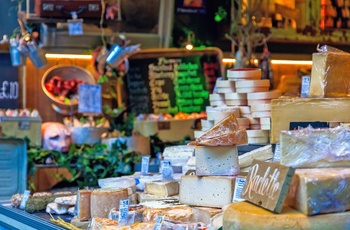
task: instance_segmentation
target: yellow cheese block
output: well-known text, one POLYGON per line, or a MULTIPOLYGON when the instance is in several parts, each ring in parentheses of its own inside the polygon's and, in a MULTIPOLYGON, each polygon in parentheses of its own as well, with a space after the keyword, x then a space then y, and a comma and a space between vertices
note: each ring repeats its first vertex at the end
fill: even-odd
POLYGON ((349 74, 350 70, 350 54, 345 52, 336 53, 334 52, 329 52, 327 53, 314 53, 312 56, 312 61, 313 61, 311 73, 311 79, 309 93, 309 97, 323 97, 327 98, 334 97, 350 97, 350 78, 349 74))
POLYGON ((223 223, 223 229, 228 230, 232 230, 236 229, 245 230, 259 229, 272 230, 290 229, 297 230, 306 230, 304 229, 312 230, 349 229, 349 224, 350 212, 345 212, 311 216, 307 216, 300 212, 288 206, 284 206, 280 214, 276 214, 250 203, 244 201, 231 204, 224 212, 223 223))
POLYGON ((89 220, 91 216, 90 211, 90 203, 92 190, 78 190, 77 195, 77 204, 76 202, 77 208, 76 206, 77 212, 77 217, 79 221, 87 221, 89 220))
POLYGON ((350 168, 310 168, 306 169, 297 169, 293 177, 286 199, 286 204, 300 211, 306 215, 314 215, 322 213, 343 212, 350 209, 350 168))
POLYGON ((149 194, 154 195, 169 197, 169 196, 178 195, 179 191, 179 184, 177 181, 174 181, 170 182, 147 182, 145 185, 145 192, 149 194))

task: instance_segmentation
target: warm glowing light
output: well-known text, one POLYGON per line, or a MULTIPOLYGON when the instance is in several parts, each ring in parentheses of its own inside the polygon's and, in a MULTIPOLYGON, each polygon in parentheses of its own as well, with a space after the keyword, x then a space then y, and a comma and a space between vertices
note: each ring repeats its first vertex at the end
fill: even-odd
MULTIPOLYGON (((271 60, 271 64, 288 65, 312 65, 312 61, 302 60, 271 60)), ((223 58, 222 61, 224 63, 235 63, 236 60, 231 58, 223 58)), ((254 59, 254 63, 257 64, 258 64, 258 59, 254 59)))
POLYGON ((185 48, 188 50, 192 50, 193 49, 193 45, 191 44, 186 44, 185 48))
POLYGON ((49 58, 64 58, 71 59, 69 58, 76 59, 91 59, 92 57, 92 55, 88 55, 74 54, 58 54, 52 53, 48 53, 44 55, 46 56, 44 57, 49 58))

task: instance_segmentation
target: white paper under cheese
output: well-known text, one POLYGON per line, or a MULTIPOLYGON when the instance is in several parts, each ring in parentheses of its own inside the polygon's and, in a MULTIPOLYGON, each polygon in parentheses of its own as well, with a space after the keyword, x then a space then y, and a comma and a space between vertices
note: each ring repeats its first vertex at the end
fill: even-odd
POLYGON ((231 203, 234 191, 234 187, 235 177, 217 176, 182 176, 180 184, 180 193, 179 195, 180 203, 189 205, 209 207, 214 207, 221 208, 226 205, 231 203))
POLYGON ((237 146, 212 146, 214 147, 206 146, 195 146, 196 170, 196 175, 210 175, 212 176, 227 175, 231 176, 239 174, 238 151, 237 146))

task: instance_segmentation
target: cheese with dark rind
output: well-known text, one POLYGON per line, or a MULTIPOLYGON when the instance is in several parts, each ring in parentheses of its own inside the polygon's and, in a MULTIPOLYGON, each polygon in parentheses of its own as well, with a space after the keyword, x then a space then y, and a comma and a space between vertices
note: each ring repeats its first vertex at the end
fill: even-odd
POLYGON ((223 222, 223 229, 228 230, 232 230, 236 229, 245 230, 257 229, 274 230, 288 229, 305 230, 305 229, 312 230, 347 229, 349 228, 349 224, 350 212, 345 212, 328 214, 311 216, 307 216, 300 212, 286 205, 283 208, 281 213, 276 214, 253 204, 246 202, 237 202, 228 206, 224 213, 223 222))
POLYGON ((95 189, 91 194, 91 201, 90 205, 91 215, 92 218, 96 217, 107 218, 110 210, 115 207, 119 207, 119 204, 120 200, 129 198, 128 197, 128 193, 127 189, 120 189, 106 188, 103 188, 99 189, 95 189))

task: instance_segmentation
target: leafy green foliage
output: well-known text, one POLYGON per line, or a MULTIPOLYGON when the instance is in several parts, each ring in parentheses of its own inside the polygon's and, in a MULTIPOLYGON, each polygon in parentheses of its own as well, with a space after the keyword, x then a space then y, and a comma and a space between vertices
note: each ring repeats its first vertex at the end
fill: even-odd
POLYGON ((72 182, 76 181, 81 189, 86 186, 98 186, 98 179, 109 177, 116 177, 124 175, 128 175, 134 173, 134 165, 141 160, 141 155, 136 152, 128 150, 126 142, 118 139, 112 145, 111 149, 107 149, 107 144, 102 144, 88 145, 86 144, 79 146, 73 143, 70 147, 68 153, 64 153, 56 151, 48 151, 41 148, 32 146, 27 150, 28 158, 28 174, 33 176, 36 170, 36 164, 45 164, 48 158, 55 164, 63 168, 67 168, 73 177, 67 181, 72 182))

